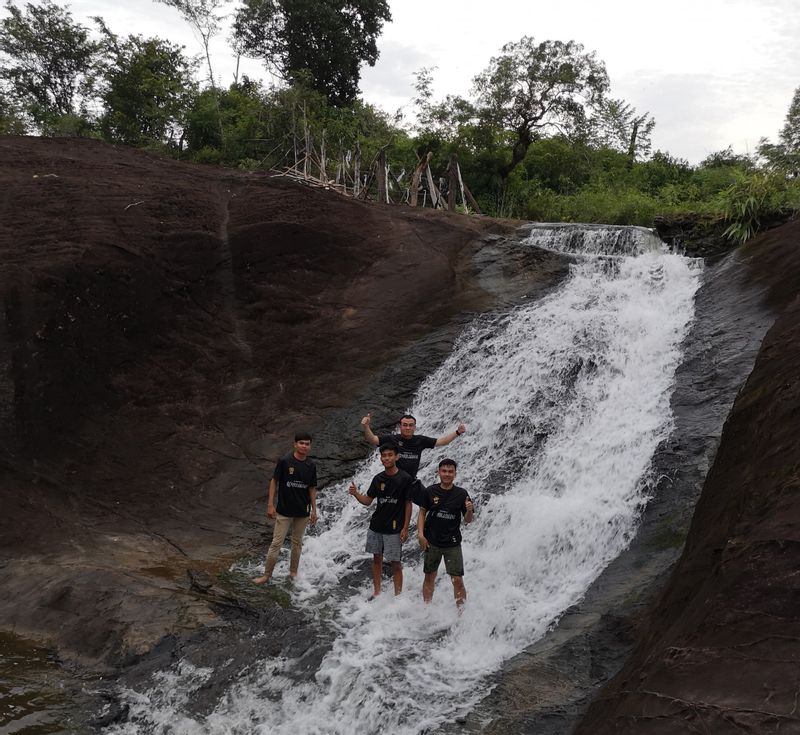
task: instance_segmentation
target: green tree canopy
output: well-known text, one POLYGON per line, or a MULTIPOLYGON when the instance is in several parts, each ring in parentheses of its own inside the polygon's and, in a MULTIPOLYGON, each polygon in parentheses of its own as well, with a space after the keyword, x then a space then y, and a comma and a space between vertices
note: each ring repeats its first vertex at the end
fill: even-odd
POLYGON ((520 41, 504 45, 499 56, 492 58, 487 69, 474 79, 474 88, 477 99, 477 111, 483 123, 503 129, 512 134, 511 158, 504 172, 506 176, 523 160, 531 143, 550 129, 569 135, 585 129, 586 119, 602 100, 609 86, 605 65, 595 57, 595 53, 585 53, 582 45, 572 41, 566 42, 548 40, 537 43, 532 37, 523 37, 520 41))
POLYGON ((0 79, 11 102, 16 104, 41 132, 49 132, 58 126, 59 119, 72 116, 85 115, 85 103, 94 86, 100 45, 89 39, 89 30, 73 21, 69 11, 47 0, 38 5, 26 3, 24 11, 8 0, 5 7, 8 14, 0 23, 0 79))
POLYGON ((631 105, 623 100, 607 98, 599 103, 594 117, 588 122, 589 130, 589 137, 600 145, 619 152, 628 153, 630 162, 648 156, 652 147, 651 135, 656 121, 647 113, 639 115, 631 105))
POLYGON ((758 152, 767 162, 770 167, 777 170, 789 172, 795 177, 800 176, 800 86, 795 91, 777 144, 773 144, 767 138, 762 138, 758 147, 758 152))
POLYGON ((350 104, 357 96, 361 64, 373 66, 378 57, 377 38, 385 22, 392 20, 387 0, 243 0, 234 17, 234 43, 243 54, 263 60, 268 67, 291 82, 303 82, 325 95, 333 105, 350 104))
POLYGON ((106 139, 138 146, 172 142, 179 136, 187 107, 196 87, 192 79, 193 65, 183 54, 183 48, 157 38, 147 38, 131 35, 122 41, 107 29, 100 19, 96 19, 100 24, 105 37, 108 60, 103 83, 102 98, 104 109, 100 122, 100 129, 106 139))

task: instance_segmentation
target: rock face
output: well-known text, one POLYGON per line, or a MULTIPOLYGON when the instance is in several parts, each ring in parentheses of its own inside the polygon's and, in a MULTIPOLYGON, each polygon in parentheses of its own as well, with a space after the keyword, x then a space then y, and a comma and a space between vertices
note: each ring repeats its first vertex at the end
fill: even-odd
POLYGON ((797 436, 800 419, 800 250, 800 222, 793 222, 764 234, 739 252, 740 267, 747 270, 751 281, 764 289, 765 302, 777 317, 763 342, 753 370, 737 398, 723 430, 721 442, 694 514, 686 545, 671 578, 640 626, 640 634, 632 658, 596 699, 576 732, 582 735, 605 733, 655 734, 800 732, 797 677, 800 654, 800 459, 797 436))
POLYGON ((444 213, 370 205, 277 178, 189 165, 91 141, 0 137, 0 300, 0 590, 0 628, 56 644, 63 654, 97 665, 118 666, 149 650, 161 638, 221 623, 219 598, 209 594, 215 575, 239 555, 263 546, 270 534, 264 519, 265 485, 277 457, 289 450, 296 427, 313 431, 322 487, 367 454, 357 426, 361 411, 372 410, 378 425, 391 426, 419 381, 446 355, 464 313, 492 307, 498 300, 545 287, 557 280, 564 266, 556 255, 518 256, 516 282, 502 294, 494 288, 512 249, 498 246, 509 225, 444 213))

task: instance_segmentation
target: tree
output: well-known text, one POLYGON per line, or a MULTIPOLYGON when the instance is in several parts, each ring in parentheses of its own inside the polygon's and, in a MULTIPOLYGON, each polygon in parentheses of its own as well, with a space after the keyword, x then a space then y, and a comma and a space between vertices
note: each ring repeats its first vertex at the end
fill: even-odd
POLYGON ((597 108, 610 85, 604 64, 596 59, 594 53, 584 53, 583 46, 574 42, 548 41, 537 43, 530 37, 523 37, 520 41, 504 45, 499 56, 492 58, 487 69, 474 78, 474 90, 477 97, 478 113, 484 123, 502 128, 510 134, 511 158, 504 170, 505 178, 523 160, 531 143, 550 128, 569 135, 584 129, 589 112, 597 108))
POLYGON ((234 43, 244 54, 264 61, 268 68, 293 83, 303 82, 324 94, 333 105, 347 105, 357 98, 361 64, 374 65, 379 55, 376 40, 385 22, 392 20, 387 0, 243 0, 234 17, 234 43))
POLYGON ((768 139, 763 138, 758 145, 758 153, 767 160, 768 165, 773 169, 790 173, 795 177, 800 176, 800 86, 795 91, 786 118, 785 123, 779 135, 779 140, 777 144, 770 143, 768 139))
POLYGON ((647 113, 638 116, 634 107, 620 99, 605 99, 598 106, 595 116, 589 123, 591 130, 591 137, 604 147, 628 154, 629 166, 638 158, 645 157, 650 153, 652 145, 651 136, 656 121, 647 113))
POLYGON ((211 38, 220 30, 222 19, 221 8, 228 4, 229 0, 155 0, 158 2, 178 10, 186 21, 200 37, 202 43, 208 71, 209 82, 212 88, 216 87, 209 49, 211 38))
POLYGON ((750 170, 754 168, 754 161, 750 156, 743 154, 738 154, 734 153, 732 146, 728 146, 726 149, 709 154, 698 166, 702 169, 735 168, 739 168, 745 171, 750 170))
POLYGON ((192 79, 193 65, 183 54, 183 47, 171 44, 158 38, 146 38, 132 35, 121 41, 97 18, 105 38, 108 60, 102 99, 105 109, 100 121, 100 128, 104 138, 136 146, 173 141, 179 132, 187 108, 196 86, 192 79))
POLYGON ((41 131, 48 132, 58 127, 59 119, 87 115, 86 103, 94 88, 98 57, 99 45, 90 40, 87 28, 73 22, 69 11, 47 0, 38 5, 26 4, 24 12, 7 0, 5 8, 8 14, 0 23, 0 53, 1 57, 0 76, 10 101, 17 104, 41 131))
POLYGON ((26 132, 26 127, 21 115, 12 102, 0 91, 0 134, 5 135, 24 135, 26 132))

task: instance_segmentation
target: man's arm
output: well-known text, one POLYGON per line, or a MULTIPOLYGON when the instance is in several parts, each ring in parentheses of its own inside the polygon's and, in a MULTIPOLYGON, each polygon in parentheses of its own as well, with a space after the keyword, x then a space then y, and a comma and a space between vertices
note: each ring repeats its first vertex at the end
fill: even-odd
POLYGON ((417 530, 418 540, 421 548, 425 551, 428 547, 428 542, 424 535, 424 526, 426 514, 426 509, 420 506, 417 521, 417 530))
POLYGON ((379 444, 379 437, 375 435, 371 428, 370 424, 371 418, 371 414, 367 414, 367 415, 363 417, 361 421, 361 425, 363 429, 365 438, 368 442, 376 446, 380 445, 379 444))
POLYGON ((310 487, 309 490, 311 505, 310 521, 311 525, 315 525, 318 519, 317 508, 316 504, 317 488, 315 487, 310 487))
POLYGON ((368 506, 373 502, 374 498, 370 496, 362 494, 358 491, 358 487, 352 482, 349 488, 349 494, 356 498, 357 501, 363 505, 368 506))
POLYGON ((464 519, 465 523, 471 523, 474 517, 474 506, 470 498, 468 497, 465 502, 465 508, 464 519))
POLYGON ((409 534, 410 520, 412 512, 412 502, 409 498, 405 502, 405 509, 404 524, 401 530, 400 537, 401 543, 405 543, 408 538, 409 534))
POLYGON ((436 439, 435 447, 444 446, 450 443, 459 436, 466 432, 466 426, 461 422, 454 431, 440 437, 436 439))
POLYGON ((268 492, 268 498, 267 517, 271 519, 276 519, 276 511, 274 502, 276 493, 276 481, 273 477, 270 481, 268 492))

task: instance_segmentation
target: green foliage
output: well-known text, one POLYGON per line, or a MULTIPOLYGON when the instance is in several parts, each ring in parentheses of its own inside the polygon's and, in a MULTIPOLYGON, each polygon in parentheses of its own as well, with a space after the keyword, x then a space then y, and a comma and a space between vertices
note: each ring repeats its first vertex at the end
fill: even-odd
POLYGON ((587 137, 599 146, 626 153, 630 159, 628 165, 630 166, 634 160, 647 156, 651 150, 651 135, 656 122, 647 112, 639 116, 631 105, 620 99, 604 99, 599 102, 594 118, 587 122, 587 137))
POLYGON ((770 143, 766 138, 762 138, 758 147, 758 152, 766 161, 768 166, 775 171, 787 173, 795 177, 800 177, 800 86, 795 91, 786 118, 785 123, 779 135, 779 140, 777 144, 770 143))
POLYGON ((86 103, 93 90, 97 68, 99 45, 89 39, 88 30, 73 21, 69 11, 47 0, 38 5, 26 3, 24 11, 8 0, 5 7, 7 14, 0 22, 0 80, 10 101, 15 104, 37 129, 46 134, 64 127, 65 122, 75 117, 88 118, 86 103))
POLYGON ((477 100, 477 113, 483 124, 513 133, 511 158, 503 172, 506 177, 524 158, 533 140, 551 130, 572 134, 585 128, 587 116, 601 103, 609 86, 605 65, 595 57, 595 53, 585 53, 582 45, 573 42, 545 41, 538 43, 532 38, 525 36, 518 42, 504 45, 499 56, 492 58, 487 69, 474 78, 474 90, 477 100))
POLYGON ((374 65, 378 57, 376 40, 382 29, 383 23, 392 20, 387 0, 243 0, 234 18, 234 40, 240 50, 246 55, 265 60, 265 64, 296 85, 300 82, 325 95, 332 105, 349 105, 357 96, 361 64, 374 65))
POLYGON ((179 137, 191 96, 196 88, 192 78, 193 64, 184 57, 182 48, 156 38, 145 39, 140 36, 131 36, 121 41, 102 24, 106 40, 108 59, 102 94, 104 110, 100 120, 100 131, 105 139, 136 146, 149 146, 167 143, 173 146, 179 137))
POLYGON ((27 131, 25 123, 21 114, 15 105, 0 91, 0 134, 5 135, 24 135, 27 131))
POLYGON ((788 187, 785 176, 779 174, 758 172, 748 175, 742 174, 737 182, 727 189, 722 198, 725 208, 725 217, 730 223, 725 232, 725 236, 741 245, 761 230, 763 224, 771 217, 779 216, 789 209, 796 208, 797 204, 793 199, 797 189, 788 187))

